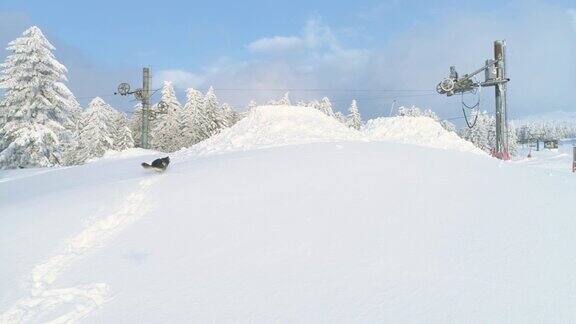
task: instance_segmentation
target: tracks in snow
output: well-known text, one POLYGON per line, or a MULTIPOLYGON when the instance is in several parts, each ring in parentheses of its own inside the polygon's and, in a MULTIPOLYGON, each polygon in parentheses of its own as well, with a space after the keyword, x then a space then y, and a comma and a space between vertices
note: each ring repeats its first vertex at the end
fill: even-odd
POLYGON ((5 324, 37 322, 50 323, 73 323, 82 318, 94 310, 102 306, 109 296, 109 287, 104 283, 86 284, 68 288, 55 288, 51 286, 59 275, 73 263, 93 250, 103 246, 129 225, 148 212, 150 208, 146 199, 148 191, 159 178, 140 180, 138 189, 129 195, 114 212, 92 222, 79 233, 68 240, 65 249, 37 265, 31 273, 31 285, 29 295, 17 301, 8 309, 0 315, 0 323, 5 324))

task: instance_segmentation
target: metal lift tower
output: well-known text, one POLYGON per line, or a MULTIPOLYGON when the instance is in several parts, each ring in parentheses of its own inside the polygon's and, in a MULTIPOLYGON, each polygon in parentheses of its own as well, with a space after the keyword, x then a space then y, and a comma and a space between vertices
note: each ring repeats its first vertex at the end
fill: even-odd
POLYGON ((479 69, 469 74, 459 77, 454 66, 450 66, 450 76, 437 85, 437 92, 449 96, 470 92, 479 87, 495 86, 496 130, 496 146, 493 152, 494 156, 505 161, 510 159, 508 139, 507 110, 506 100, 507 98, 507 83, 511 80, 507 77, 506 68, 506 42, 503 40, 498 40, 494 42, 494 59, 489 59, 485 61, 485 65, 479 69), (484 82, 476 82, 472 79, 483 71, 486 76, 484 82))
POLYGON ((118 85, 117 94, 124 96, 128 95, 133 94, 136 100, 140 101, 142 105, 142 112, 141 139, 141 147, 146 149, 150 149, 149 140, 149 133, 150 111, 150 98, 151 94, 150 87, 150 81, 151 77, 149 68, 145 67, 143 70, 143 87, 132 91, 129 89, 131 88, 129 84, 124 82, 118 85))

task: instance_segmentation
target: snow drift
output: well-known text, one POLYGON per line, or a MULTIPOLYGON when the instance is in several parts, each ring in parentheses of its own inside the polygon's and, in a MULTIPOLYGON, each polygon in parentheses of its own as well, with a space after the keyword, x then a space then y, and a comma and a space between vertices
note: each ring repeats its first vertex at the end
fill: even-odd
POLYGON ((379 118, 368 121, 362 130, 365 136, 373 141, 387 141, 408 144, 412 144, 434 148, 447 149, 480 154, 485 154, 472 143, 461 138, 456 133, 445 130, 440 124, 429 117, 404 117, 403 116, 388 118, 379 118))
POLYGON ((473 144, 460 138, 457 134, 446 130, 438 123, 429 117, 406 117, 380 118, 368 121, 367 125, 360 131, 347 127, 335 119, 313 108, 293 106, 260 106, 253 109, 247 116, 235 125, 208 139, 194 146, 191 151, 203 155, 208 154, 250 150, 289 145, 325 142, 360 141, 384 141, 483 154, 481 150, 477 149, 473 144))
POLYGON ((267 148, 287 145, 358 140, 362 139, 360 132, 345 126, 336 120, 314 109, 306 107, 283 106, 261 106, 253 108, 246 117, 230 128, 224 130, 220 133, 194 146, 194 151, 204 154, 267 148))

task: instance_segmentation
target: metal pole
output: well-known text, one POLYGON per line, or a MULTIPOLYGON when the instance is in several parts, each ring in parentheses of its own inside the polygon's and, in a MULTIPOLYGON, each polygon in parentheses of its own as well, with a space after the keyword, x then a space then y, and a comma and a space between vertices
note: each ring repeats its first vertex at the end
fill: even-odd
POLYGON ((576 146, 573 146, 573 161, 572 172, 576 172, 576 146))
MULTIPOLYGON (((496 120, 496 150, 495 155, 500 159, 507 160, 510 158, 508 148, 508 138, 506 102, 507 88, 506 82, 500 82, 495 85, 496 120)), ((496 66, 496 76, 497 80, 504 80, 507 78, 506 71, 506 55, 505 51, 506 45, 505 41, 494 41, 494 59, 497 61, 496 66)))
POLYGON ((150 105, 150 68, 143 68, 143 77, 142 100, 142 129, 141 136, 142 148, 146 149, 150 149, 149 142, 149 127, 150 105))

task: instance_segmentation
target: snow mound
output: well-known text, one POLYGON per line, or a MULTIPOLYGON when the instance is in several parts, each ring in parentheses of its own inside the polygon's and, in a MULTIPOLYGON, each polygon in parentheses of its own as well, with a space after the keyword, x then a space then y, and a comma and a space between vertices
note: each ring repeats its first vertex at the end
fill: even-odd
POLYGON ((378 118, 369 120, 362 130, 363 134, 372 141, 385 141, 423 146, 428 147, 484 154, 482 150, 479 149, 470 142, 459 137, 456 133, 448 131, 442 127, 439 123, 429 117, 410 117, 398 116, 400 117, 378 118))
POLYGON ((220 133, 194 146, 193 149, 200 154, 218 153, 249 150, 297 144, 305 144, 321 142, 331 142, 361 140, 363 138, 360 132, 345 126, 335 119, 328 116, 317 110, 307 107, 281 105, 279 106, 263 106, 255 107, 247 116, 232 127, 224 130, 220 133))
POLYGON ((481 150, 452 132, 446 130, 436 121, 428 117, 403 117, 381 118, 369 120, 365 127, 360 131, 348 127, 334 118, 330 117, 319 111, 309 107, 278 105, 274 106, 260 106, 255 108, 243 119, 235 125, 208 139, 193 146, 191 150, 185 150, 184 155, 191 152, 202 155, 259 149, 298 144, 306 144, 322 142, 361 141, 367 142, 374 141, 382 141, 417 145, 426 147, 484 154, 481 150))

